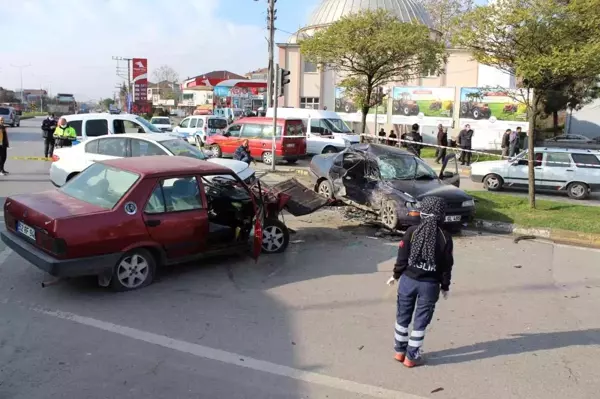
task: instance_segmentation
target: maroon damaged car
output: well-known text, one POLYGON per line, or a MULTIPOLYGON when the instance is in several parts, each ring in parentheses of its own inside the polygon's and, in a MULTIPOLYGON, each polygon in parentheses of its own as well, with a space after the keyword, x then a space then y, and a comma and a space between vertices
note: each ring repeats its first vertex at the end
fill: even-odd
POLYGON ((9 197, 4 204, 6 231, 1 233, 3 241, 18 254, 37 267, 55 277, 98 276, 99 285, 122 291, 140 288, 151 283, 158 266, 186 262, 215 254, 250 251, 256 259, 261 252, 272 253, 284 251, 289 243, 289 233, 285 225, 276 217, 289 198, 284 194, 262 193, 258 182, 258 191, 245 185, 230 169, 204 161, 185 157, 162 157, 124 158, 95 163, 58 189, 9 197))

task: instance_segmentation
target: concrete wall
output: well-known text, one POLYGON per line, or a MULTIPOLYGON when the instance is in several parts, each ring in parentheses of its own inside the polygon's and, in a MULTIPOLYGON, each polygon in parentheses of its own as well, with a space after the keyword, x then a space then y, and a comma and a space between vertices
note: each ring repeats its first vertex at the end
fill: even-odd
POLYGON ((580 111, 575 111, 567 117, 567 125, 565 130, 572 134, 580 134, 592 138, 600 136, 600 99, 599 99, 585 106, 580 111))

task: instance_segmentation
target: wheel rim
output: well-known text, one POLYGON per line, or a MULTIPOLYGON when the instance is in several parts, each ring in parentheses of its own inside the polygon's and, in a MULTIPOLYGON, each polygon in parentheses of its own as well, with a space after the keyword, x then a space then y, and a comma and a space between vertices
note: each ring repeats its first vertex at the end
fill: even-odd
POLYGON ((336 153, 336 150, 333 148, 327 148, 326 151, 323 152, 329 154, 332 153, 336 153))
POLYGON ((323 183, 320 183, 318 192, 323 195, 329 198, 331 197, 331 192, 330 188, 326 182, 321 182, 323 183))
POLYGON ((117 278, 122 285, 128 288, 136 288, 142 285, 147 279, 150 269, 147 260, 138 254, 134 254, 123 259, 119 264, 117 268, 117 278))
POLYGON ((571 191, 574 196, 579 197, 585 195, 585 189, 582 185, 576 184, 571 187, 571 191))
POLYGON ((284 234, 281 228, 277 226, 267 226, 263 231, 263 240, 262 247, 264 251, 269 252, 274 252, 280 249, 284 244, 284 234))
POLYGON ((394 206, 388 203, 384 207, 382 211, 382 221, 385 226, 389 228, 394 228, 395 220, 395 211, 394 206))
POLYGON ((215 145, 215 146, 212 147, 212 150, 215 155, 215 156, 220 157, 221 155, 220 147, 215 145))
POLYGON ((488 177, 487 180, 487 186, 492 189, 494 189, 498 188, 500 183, 498 178, 496 177, 488 177))
POLYGON ((263 154, 263 162, 267 164, 271 164, 272 162, 272 154, 269 152, 267 152, 263 154))

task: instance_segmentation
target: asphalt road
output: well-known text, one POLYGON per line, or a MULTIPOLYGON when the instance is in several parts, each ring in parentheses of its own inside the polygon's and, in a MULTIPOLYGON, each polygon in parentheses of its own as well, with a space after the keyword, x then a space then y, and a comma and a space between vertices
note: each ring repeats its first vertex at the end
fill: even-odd
MULTIPOLYGON (((286 254, 262 257, 257 264, 241 258, 224 258, 197 265, 186 265, 162 272, 154 284, 139 291, 117 294, 98 288, 93 279, 78 279, 42 289, 43 273, 0 245, 0 399, 91 398, 323 398, 478 399, 487 397, 540 399, 563 397, 575 399, 596 397, 600 387, 600 319, 597 311, 600 298, 600 251, 529 241, 517 243, 500 236, 469 234, 455 239, 456 263, 450 299, 439 303, 424 346, 429 365, 409 371, 392 360, 395 290, 384 285, 395 262, 396 242, 374 237, 375 230, 342 220, 335 208, 302 218, 286 217, 287 223, 297 231, 286 254)), ((31 161, 11 161, 11 179, 28 177, 38 181, 0 183, 1 196, 47 188, 44 164, 31 161)), ((39 132, 11 129, 12 151, 32 155, 39 146, 39 132)))

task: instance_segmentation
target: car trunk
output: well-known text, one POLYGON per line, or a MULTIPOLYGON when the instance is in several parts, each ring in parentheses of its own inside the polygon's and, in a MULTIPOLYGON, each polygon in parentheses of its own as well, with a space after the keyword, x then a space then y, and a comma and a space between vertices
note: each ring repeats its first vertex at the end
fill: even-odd
POLYGON ((8 197, 4 206, 4 213, 6 229, 14 232, 24 239, 49 253, 60 255, 66 253, 66 243, 61 237, 60 226, 60 220, 65 218, 106 211, 103 208, 77 200, 64 194, 58 190, 50 190, 38 193, 18 195, 13 197, 8 197))
POLYGON ((272 190, 278 193, 286 194, 289 198, 284 208, 291 214, 295 216, 303 216, 314 212, 327 204, 329 200, 306 187, 294 178, 279 183, 271 187, 272 190))

